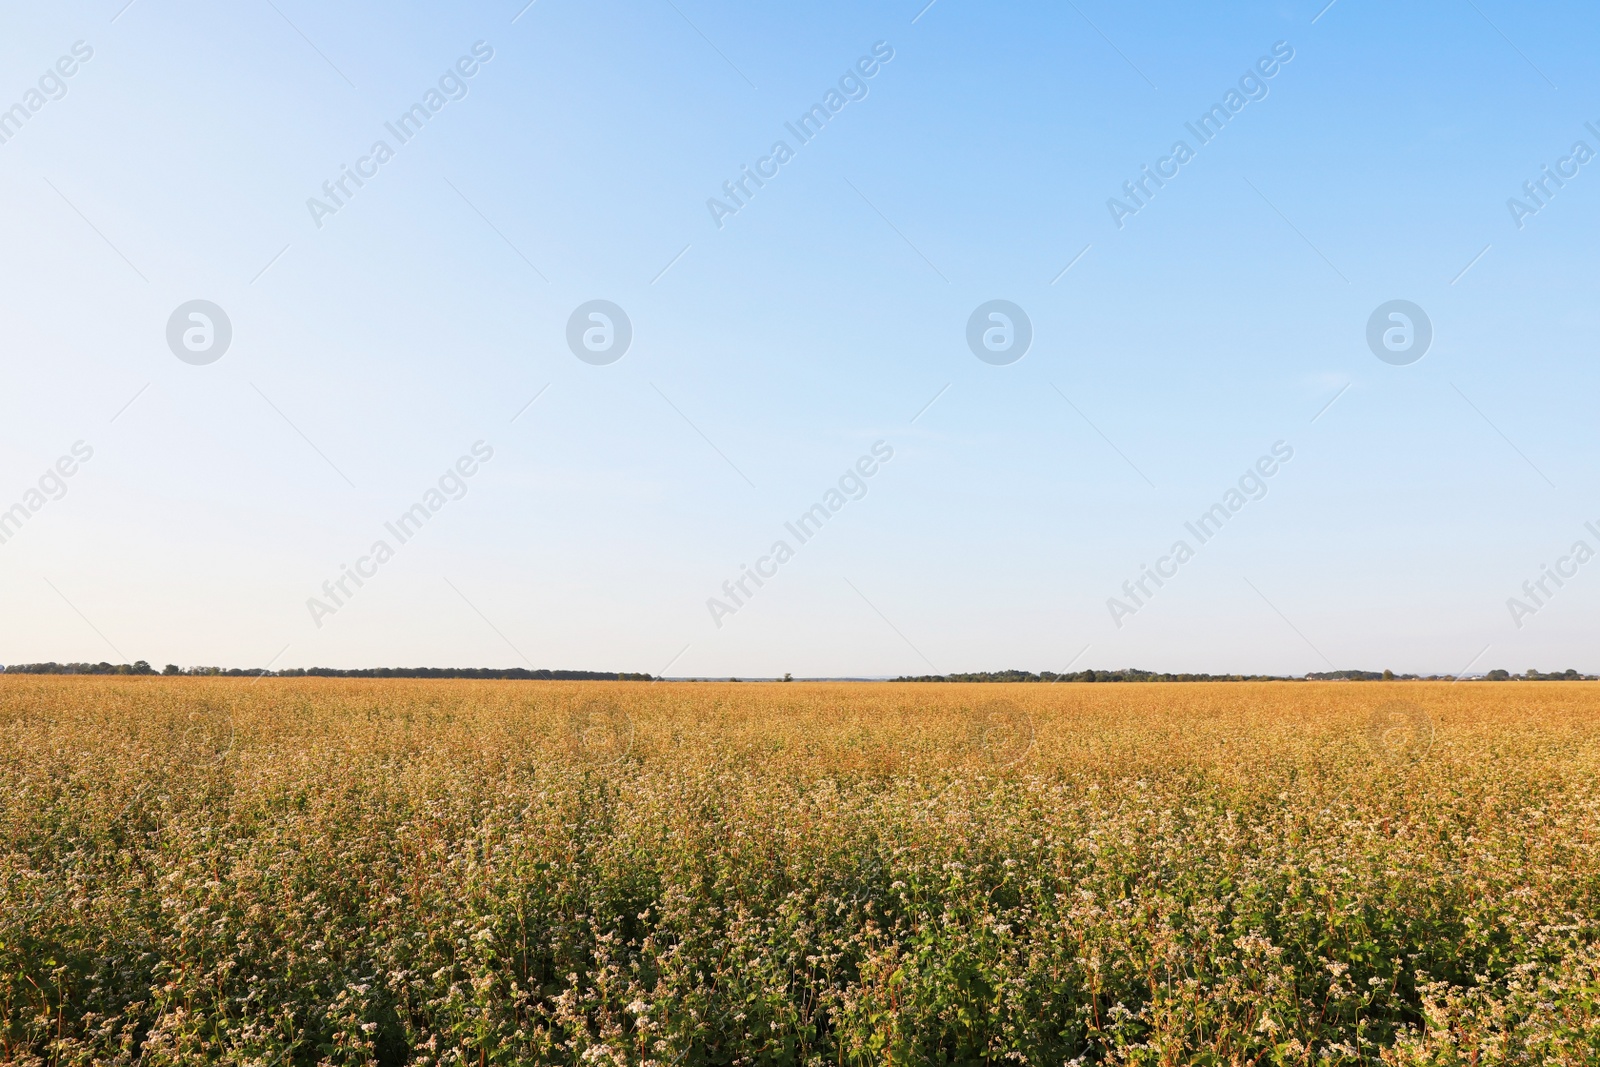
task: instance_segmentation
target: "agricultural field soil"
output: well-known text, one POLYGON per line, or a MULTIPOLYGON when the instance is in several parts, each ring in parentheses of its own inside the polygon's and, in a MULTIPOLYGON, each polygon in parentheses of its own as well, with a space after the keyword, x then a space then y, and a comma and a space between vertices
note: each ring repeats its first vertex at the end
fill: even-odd
POLYGON ((1600 1051, 1600 683, 723 684, 0 676, 0 1062, 16 1064, 640 1064, 1034 1064, 1597 1064, 1600 1051))

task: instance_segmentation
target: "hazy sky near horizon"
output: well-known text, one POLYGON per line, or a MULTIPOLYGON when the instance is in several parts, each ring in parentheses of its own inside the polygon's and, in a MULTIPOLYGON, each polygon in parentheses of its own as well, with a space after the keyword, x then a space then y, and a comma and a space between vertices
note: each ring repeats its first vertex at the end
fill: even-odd
POLYGON ((1599 9, 1575 3, 1301 1, 1234 5, 885 3, 750 7, 694 1, 314 5, 297 0, 70 2, 0 9, 0 322, 6 383, 0 406, 0 661, 101 660, 234 666, 523 666, 700 676, 857 675, 1081 667, 1289 673, 1349 668, 1436 672, 1600 667, 1593 636, 1600 603, 1595 344, 1600 143, 1599 9))

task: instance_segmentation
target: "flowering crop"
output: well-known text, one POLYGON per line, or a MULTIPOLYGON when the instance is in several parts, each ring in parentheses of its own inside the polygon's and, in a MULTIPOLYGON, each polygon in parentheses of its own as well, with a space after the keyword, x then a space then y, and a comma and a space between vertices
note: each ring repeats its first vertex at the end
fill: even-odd
POLYGON ((1596 1064, 1600 1051, 1600 690, 1595 684, 1269 683, 1161 685, 683 684, 0 676, 0 1061, 22 1064, 886 1064, 1596 1064))

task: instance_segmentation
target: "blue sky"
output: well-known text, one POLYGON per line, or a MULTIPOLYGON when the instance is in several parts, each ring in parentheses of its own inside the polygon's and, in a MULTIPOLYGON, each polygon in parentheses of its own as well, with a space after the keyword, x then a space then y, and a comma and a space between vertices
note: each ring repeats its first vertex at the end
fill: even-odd
POLYGON ((1594 8, 1490 2, 1183 5, 878 3, 757 10, 692 1, 378 6, 109 0, 6 10, 0 42, 0 108, 23 107, 0 147, 0 313, 6 388, 0 395, 0 508, 23 507, 0 547, 0 658, 287 666, 515 665, 713 676, 858 675, 1081 667, 1292 673, 1331 669, 1600 669, 1592 641, 1600 567, 1572 556, 1579 539, 1600 550, 1594 402, 1598 161, 1577 162, 1575 142, 1600 152, 1594 8), (1420 306, 1434 335, 1422 358, 1395 366, 1368 348, 1367 319, 1392 299, 1420 306), (1022 308, 1033 338, 1021 359, 994 366, 967 347, 968 317, 997 298, 1022 308), (193 299, 222 308, 233 336, 221 358, 195 366, 168 347, 168 318, 193 299), (597 365, 568 348, 568 318, 593 299, 621 307, 633 334, 622 357, 597 365), (880 441, 893 453, 804 545, 785 530, 880 441), (1293 453, 1203 546, 1187 529, 1281 441, 1293 453), (1119 228, 1107 203, 1183 140, 1194 155, 1119 228), (1287 55, 1207 144, 1187 130, 1278 48, 1287 55), (806 144, 788 130, 876 48, 882 58, 806 144), (731 217, 707 205, 783 140, 793 154, 731 217), (358 164, 371 175, 330 214, 307 203, 358 164), (427 509, 428 492, 480 441, 490 457, 427 509), (433 90, 440 106, 403 145, 387 127, 433 90), (1182 539, 1194 552, 1161 586, 1135 583, 1182 539), (384 526, 420 502, 429 518, 403 545, 384 526), (1507 202, 1543 178, 1543 206, 1516 219, 1507 202), (93 457, 50 476, 81 440, 93 457), (782 539, 793 558, 759 564, 782 539))

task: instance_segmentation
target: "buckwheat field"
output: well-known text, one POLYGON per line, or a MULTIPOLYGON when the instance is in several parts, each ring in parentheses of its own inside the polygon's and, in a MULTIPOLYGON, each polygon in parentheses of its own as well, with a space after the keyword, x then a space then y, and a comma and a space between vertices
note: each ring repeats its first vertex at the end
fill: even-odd
POLYGON ((15 1064, 1182 1064, 1592 1064, 1600 1061, 1600 691, 1588 683, 932 684, 698 684, 0 677, 0 1059, 15 1064))

